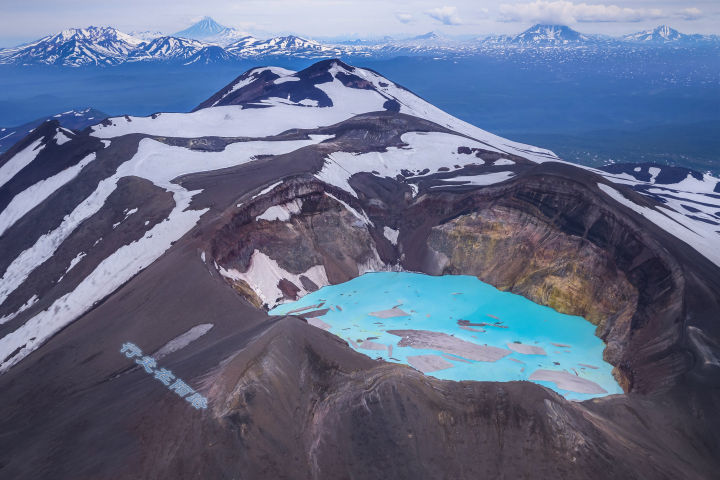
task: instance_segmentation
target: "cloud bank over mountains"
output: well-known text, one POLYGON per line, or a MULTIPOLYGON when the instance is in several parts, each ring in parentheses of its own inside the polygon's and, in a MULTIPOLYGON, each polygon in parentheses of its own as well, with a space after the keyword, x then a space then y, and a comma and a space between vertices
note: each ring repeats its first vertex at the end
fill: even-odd
POLYGON ((442 7, 434 8, 427 11, 426 14, 433 19, 438 21, 443 24, 448 25, 459 25, 462 23, 458 15, 457 8, 453 6, 444 6, 442 7))
POLYGON ((579 3, 563 0, 548 1, 544 0, 538 0, 526 3, 501 4, 499 8, 499 20, 503 22, 521 22, 555 24, 595 23, 614 22, 633 23, 677 16, 687 20, 696 20, 703 16, 703 11, 696 7, 688 7, 673 13, 669 13, 659 8, 635 8, 623 7, 612 4, 597 4, 579 3))

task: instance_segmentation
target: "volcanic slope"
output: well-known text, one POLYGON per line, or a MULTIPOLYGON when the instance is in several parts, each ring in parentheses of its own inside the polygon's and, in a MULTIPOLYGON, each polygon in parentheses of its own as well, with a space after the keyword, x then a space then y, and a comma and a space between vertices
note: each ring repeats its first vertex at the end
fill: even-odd
POLYGON ((607 172, 570 165, 548 151, 503 139, 448 115, 379 74, 330 59, 296 73, 270 66, 249 70, 188 114, 162 113, 147 117, 115 117, 77 133, 46 122, 0 157, 0 471, 3 478, 465 478, 512 476, 549 478, 710 478, 718 469, 720 258, 716 249, 720 208, 717 179, 692 172, 661 173, 648 166, 607 172), (597 325, 597 334, 608 344, 604 354, 626 394, 572 403, 544 387, 528 382, 495 383, 438 381, 405 366, 375 361, 350 349, 344 341, 296 317, 269 318, 266 308, 366 272, 395 269, 438 274, 467 274, 565 313, 581 315, 597 325), (129 341, 208 399, 208 409, 197 410, 119 351, 129 341))

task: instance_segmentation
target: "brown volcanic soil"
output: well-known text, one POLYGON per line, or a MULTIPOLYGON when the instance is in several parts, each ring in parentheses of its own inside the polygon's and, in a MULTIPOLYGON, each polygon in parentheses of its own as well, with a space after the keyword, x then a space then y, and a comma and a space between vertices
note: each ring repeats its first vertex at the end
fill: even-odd
MULTIPOLYGON (((432 188, 446 173, 392 180, 359 173, 351 180, 357 199, 310 178, 322 164, 322 154, 338 149, 363 152, 397 140, 401 131, 418 126, 402 116, 384 113, 335 127, 338 139, 271 159, 179 179, 187 189, 205 189, 193 202, 193 208, 209 207, 200 224, 151 265, 0 378, 0 479, 40 479, 429 478, 713 478, 719 469, 720 402, 717 354, 720 335, 720 270, 688 246, 598 192, 599 176, 568 165, 516 163, 514 179, 488 187, 432 188), (270 318, 220 275, 212 263, 244 269, 252 250, 259 248, 290 272, 303 271, 311 262, 305 257, 290 257, 294 245, 320 245, 315 253, 337 282, 353 276, 374 248, 384 261, 431 274, 472 273, 499 286, 560 309, 580 309, 599 325, 598 333, 610 346, 606 353, 628 393, 580 403, 569 402, 548 389, 529 382, 442 382, 404 366, 375 361, 350 349, 345 342, 295 317, 270 318), (122 344, 131 340, 149 354, 199 323, 215 325, 207 334, 158 362, 209 398, 209 409, 196 411, 119 352, 122 344), (303 212, 286 224, 253 221, 265 208, 303 197, 303 212), (328 192, 367 213, 375 226, 361 235, 351 225, 357 220, 323 193, 328 192), (281 170, 287 182, 273 193, 251 200, 252 195, 276 180, 281 170), (397 248, 382 235, 383 225, 401 230, 397 248), (495 256, 524 259, 502 269, 495 256), (413 198, 407 182, 419 185, 419 195, 413 198), (372 126, 369 143, 360 133, 372 126), (481 254, 491 247, 497 255, 481 254)), ((85 227, 100 226, 138 199, 152 216, 169 207, 163 194, 140 181, 128 181, 109 207, 85 227)), ((42 223, 22 222, 0 240, 8 243, 54 223, 71 203, 69 199, 37 214, 42 223)), ((126 136, 103 153, 109 162, 117 162, 135 150, 140 136, 126 136)), ((640 204, 650 201, 626 190, 622 192, 640 204)), ((118 231, 117 245, 135 237, 118 231)), ((89 169, 87 181, 107 173, 89 169)), ((465 169, 500 171, 489 164, 465 169)))

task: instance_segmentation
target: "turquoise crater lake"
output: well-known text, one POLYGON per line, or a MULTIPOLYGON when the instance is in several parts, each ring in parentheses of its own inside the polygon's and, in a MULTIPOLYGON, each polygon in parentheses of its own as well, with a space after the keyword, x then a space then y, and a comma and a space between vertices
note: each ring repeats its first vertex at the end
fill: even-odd
POLYGON ((506 381, 529 380, 550 388, 571 400, 583 400, 623 392, 611 373, 612 366, 603 360, 602 354, 605 344, 594 334, 595 326, 581 317, 562 314, 550 308, 536 304, 522 296, 500 291, 472 276, 434 276, 403 272, 380 272, 366 274, 342 284, 327 286, 296 301, 278 306, 270 311, 271 315, 293 314, 303 316, 312 324, 347 340, 354 349, 371 357, 410 365, 428 375, 447 380, 506 381))

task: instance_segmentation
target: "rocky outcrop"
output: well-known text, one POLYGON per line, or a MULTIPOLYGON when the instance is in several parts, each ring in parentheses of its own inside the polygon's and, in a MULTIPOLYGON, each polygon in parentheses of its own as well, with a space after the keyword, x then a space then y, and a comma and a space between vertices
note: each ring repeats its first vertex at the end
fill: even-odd
MULTIPOLYGON (((293 181, 278 187, 263 198, 253 202, 236 214, 233 218, 213 239, 212 253, 219 265, 226 269, 233 269, 239 272, 248 272, 256 252, 260 252, 276 264, 279 270, 286 273, 285 277, 280 276, 271 282, 282 292, 282 300, 296 300, 299 292, 319 287, 305 272, 320 265, 329 284, 341 283, 368 271, 381 269, 383 265, 375 248, 375 243, 368 229, 370 222, 361 209, 355 211, 348 202, 354 202, 344 192, 324 187, 320 182, 293 181), (289 276, 298 276, 294 283, 289 276)), ((262 272, 252 273, 248 278, 231 280, 237 290, 255 304, 269 303, 262 300, 269 297, 272 304, 276 300, 269 291, 261 291, 268 283, 264 277, 271 269, 265 268, 262 272)))
POLYGON ((428 239, 428 245, 438 256, 438 268, 441 274, 472 274, 502 290, 508 290, 564 313, 582 316, 604 329, 609 319, 618 320, 627 325, 635 310, 638 291, 631 285, 606 252, 581 237, 569 236, 541 219, 515 210, 497 206, 491 207, 465 215, 433 228, 428 239))

